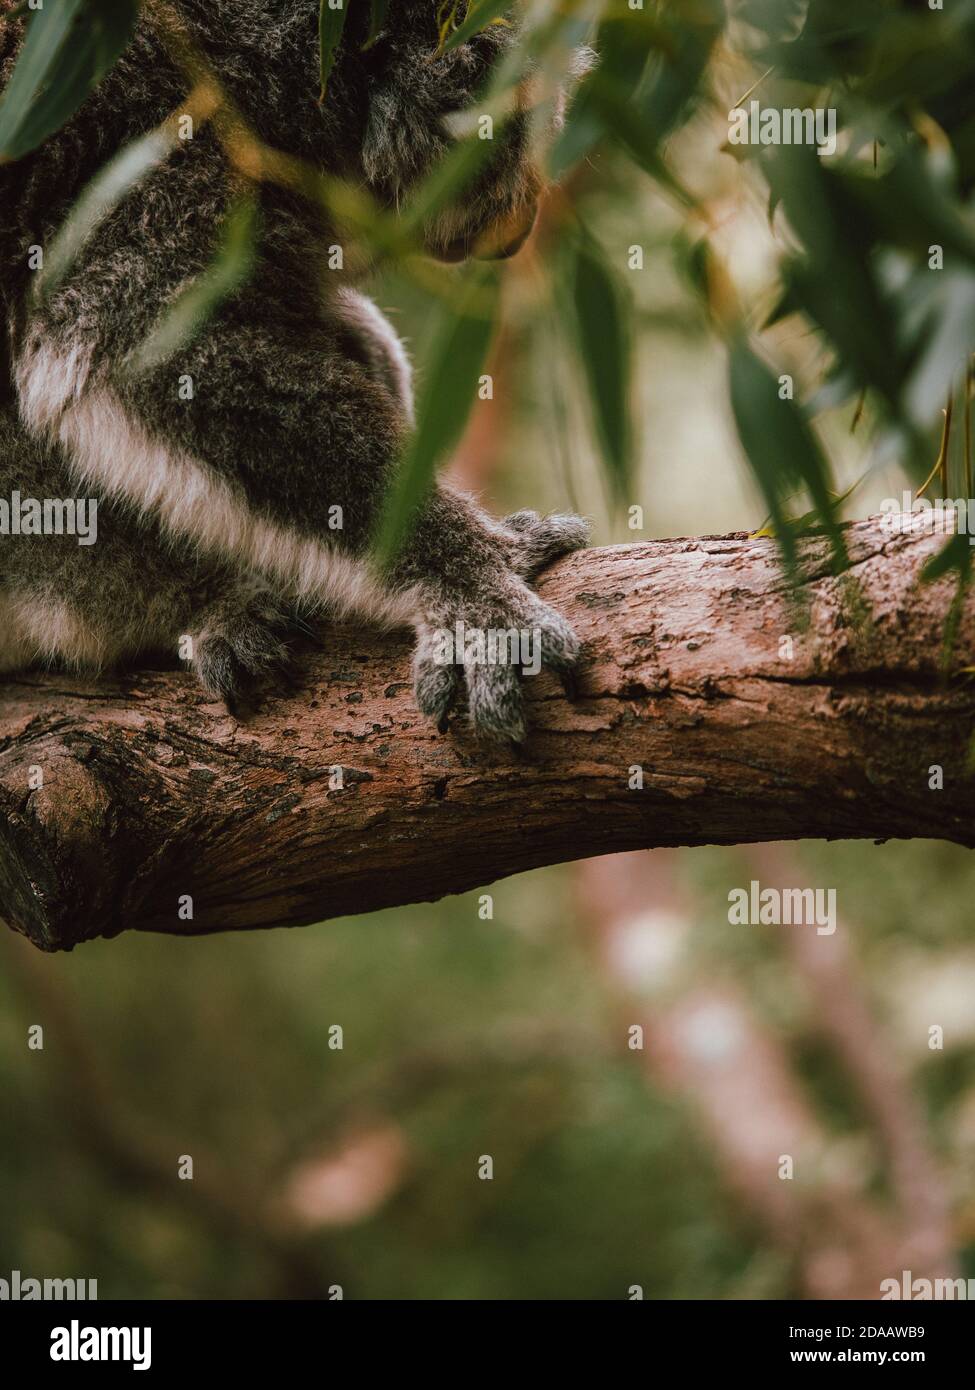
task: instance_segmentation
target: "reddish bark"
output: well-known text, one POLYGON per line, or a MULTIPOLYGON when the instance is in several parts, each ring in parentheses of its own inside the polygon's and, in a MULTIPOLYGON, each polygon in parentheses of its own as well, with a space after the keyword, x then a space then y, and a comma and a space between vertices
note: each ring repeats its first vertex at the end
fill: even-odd
POLYGON ((965 770, 975 716, 975 689, 964 672, 975 646, 975 600, 963 605, 949 680, 941 679, 942 637, 955 588, 950 578, 920 586, 919 568, 942 544, 940 536, 888 534, 869 520, 847 528, 851 570, 836 579, 821 541, 805 546, 809 624, 804 630, 771 541, 743 536, 674 540, 588 551, 561 561, 541 579, 540 590, 567 613, 587 645, 579 701, 570 705, 546 674, 528 681, 533 731, 522 756, 475 745, 459 716, 441 737, 416 714, 410 686, 410 639, 344 626, 324 631, 324 650, 302 657, 300 693, 271 698, 245 723, 205 699, 183 672, 143 672, 91 682, 67 675, 31 674, 6 680, 0 692, 0 906, 9 923, 47 950, 132 928, 181 934, 303 923, 462 891, 538 865, 641 847, 819 837, 937 837, 975 845, 975 782, 965 770), (345 768, 342 790, 329 786, 333 766, 345 768), (943 790, 931 789, 932 765, 943 768, 943 790), (192 920, 179 913, 183 895, 192 897, 192 920), (40 767, 44 787, 31 789, 31 771, 40 767))

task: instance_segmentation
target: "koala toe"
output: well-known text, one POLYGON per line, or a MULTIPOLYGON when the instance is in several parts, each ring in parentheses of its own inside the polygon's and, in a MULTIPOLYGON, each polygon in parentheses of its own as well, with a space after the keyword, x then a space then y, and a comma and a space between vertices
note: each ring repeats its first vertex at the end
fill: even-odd
POLYGON ((507 740, 520 745, 526 737, 526 721, 523 691, 517 668, 512 665, 478 663, 465 666, 470 722, 477 736, 494 741, 507 740))
POLYGON ((198 679, 205 692, 216 699, 223 699, 233 709, 244 695, 249 684, 249 674, 238 659, 230 642, 220 636, 212 636, 194 644, 194 665, 198 679))
POLYGON ((514 534, 511 562, 516 572, 523 577, 530 579, 561 556, 585 547, 589 540, 590 526, 584 518, 572 515, 554 515, 543 517, 532 511, 524 510, 512 514, 504 519, 504 526, 514 534))
POLYGON ((546 668, 558 677, 570 698, 575 698, 575 676, 580 654, 580 643, 568 621, 557 611, 524 588, 514 602, 493 615, 482 650, 478 645, 464 657, 464 672, 471 726, 479 736, 493 741, 505 740, 519 746, 526 737, 526 687, 530 678, 546 668))
POLYGON ((542 666, 562 677, 564 684, 566 679, 573 680, 580 654, 580 642, 568 621, 555 609, 537 599, 536 606, 531 616, 534 629, 537 633, 542 666))
POLYGON ((422 633, 419 638, 413 661, 414 691, 418 709, 424 716, 435 720, 439 731, 444 734, 447 730, 449 715, 457 700, 460 684, 458 666, 445 662, 437 649, 433 633, 422 633))

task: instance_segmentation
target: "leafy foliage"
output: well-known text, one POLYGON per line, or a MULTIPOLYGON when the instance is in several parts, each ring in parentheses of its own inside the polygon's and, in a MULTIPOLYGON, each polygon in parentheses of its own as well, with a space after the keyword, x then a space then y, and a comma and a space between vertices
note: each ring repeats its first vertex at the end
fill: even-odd
POLYGON ((589 386, 595 426, 609 472, 614 498, 624 502, 631 494, 632 454, 632 433, 628 402, 631 373, 631 346, 626 301, 617 279, 589 238, 571 240, 563 258, 563 310, 575 334, 579 352, 589 386), (588 344, 599 344, 599 351, 588 351, 588 344))
POLYGON ((494 325, 497 289, 494 277, 476 273, 466 278, 464 296, 452 310, 441 309, 441 320, 429 359, 419 403, 418 423, 390 493, 380 525, 376 549, 380 565, 393 561, 415 512, 429 488, 434 469, 460 439, 486 357, 494 325))
POLYGON ((339 44, 341 40, 348 12, 344 3, 338 10, 327 0, 320 0, 319 35, 320 61, 320 79, 321 83, 320 100, 324 101, 326 97, 328 79, 335 61, 339 44))
MULTIPOLYGON (((975 341, 975 88, 975 0, 959 0, 939 11, 912 0, 653 0, 634 10, 626 0, 525 0, 524 4, 447 0, 435 15, 441 50, 454 48, 485 27, 521 15, 518 42, 493 75, 483 103, 502 128, 513 90, 531 70, 539 89, 537 123, 544 126, 580 43, 593 41, 600 60, 583 79, 548 160, 571 191, 585 188, 590 162, 603 149, 629 160, 679 211, 686 227, 675 243, 679 256, 712 270, 691 280, 729 346, 731 399, 743 447, 788 560, 796 554, 788 495, 800 490, 843 561, 828 465, 810 421, 820 412, 867 400, 876 443, 920 479, 926 472, 948 400, 961 397, 953 418, 965 420, 964 482, 970 482, 970 357, 975 341), (705 135, 717 160, 736 154, 743 194, 764 189, 776 238, 780 290, 777 310, 766 321, 771 343, 782 320, 799 315, 821 344, 821 371, 808 373, 804 402, 779 400, 774 372, 748 342, 761 308, 736 292, 736 265, 722 266, 711 217, 672 151, 688 122, 705 135), (808 143, 728 144, 729 84, 740 82, 763 112, 818 112, 835 122, 835 143, 818 150, 808 143), (715 267, 732 291, 714 313, 715 267)), ((555 257, 552 301, 561 321, 560 344, 578 358, 591 403, 592 433, 616 499, 626 500, 636 439, 630 415, 630 306, 621 288, 621 254, 579 233, 576 218, 563 256, 555 257)), ((99 0, 53 0, 30 18, 25 44, 0 108, 0 148, 7 159, 23 155, 66 120, 125 45, 138 7, 99 0)), ((441 386, 424 390, 416 435, 383 521, 380 548, 387 557, 411 510, 467 415, 453 396, 473 387, 473 370, 462 383, 447 348, 458 348, 456 365, 473 368, 488 339, 482 321, 469 318, 469 281, 462 276, 439 283, 445 324, 424 374, 441 386)), ((492 148, 461 122, 461 137, 445 163, 417 190, 395 225, 363 195, 320 186, 310 170, 303 190, 334 208, 356 205, 356 235, 370 245, 373 264, 399 262, 410 274, 423 220, 465 192, 492 148)), ((164 330, 168 351, 180 332, 195 332, 248 267, 247 251, 237 240, 164 330)), ((338 9, 321 0, 321 99, 343 42, 349 5, 369 3, 368 46, 382 34, 388 0, 350 0, 338 9)), ((112 180, 140 162, 133 153, 88 196, 58 247, 57 266, 93 227, 92 209, 111 202, 112 180)), ((965 572, 971 548, 954 545, 943 562, 965 572)), ((947 439, 941 481, 950 486, 947 439)), ((239 221, 235 239, 254 227, 239 221)))
POLYGON ((6 89, 0 109, 0 160, 13 160, 24 156, 57 130, 70 118, 120 55, 132 35, 139 9, 138 0, 50 0, 41 8, 32 12, 29 30, 14 73, 6 89))

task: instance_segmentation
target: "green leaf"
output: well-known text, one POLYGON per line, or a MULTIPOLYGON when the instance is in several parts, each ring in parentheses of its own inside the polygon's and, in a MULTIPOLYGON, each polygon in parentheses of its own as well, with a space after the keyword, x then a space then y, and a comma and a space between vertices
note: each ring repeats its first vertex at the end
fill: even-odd
POLYGON ((249 277, 255 260, 258 222, 257 208, 252 198, 244 196, 233 205, 224 222, 216 255, 205 271, 194 279, 179 293, 152 330, 149 336, 130 358, 129 369, 136 373, 150 370, 169 360, 178 350, 192 339, 223 301, 249 277))
POLYGON ((509 11, 512 7, 512 0, 471 0, 464 20, 453 32, 444 44, 444 51, 448 51, 459 46, 509 11))
POLYGON ((320 79, 320 101, 324 101, 326 95, 328 79, 334 66, 338 47, 342 36, 348 12, 347 7, 351 0, 339 0, 339 8, 334 8, 329 0, 320 0, 319 25, 320 79))
MULTIPOLYGON (((920 578, 923 583, 929 583, 941 578, 952 572, 957 572, 956 588, 946 619, 942 639, 940 661, 942 671, 947 676, 950 672, 952 659, 973 572, 973 559, 969 536, 963 532, 953 536, 940 551, 929 559, 922 569, 920 578)), ((972 755, 975 759, 975 740, 973 742, 972 755)))
POLYGON ((607 133, 614 135, 630 157, 648 174, 672 194, 687 209, 695 206, 695 198, 674 175, 665 161, 660 149, 659 133, 647 120, 643 119, 635 106, 621 97, 611 84, 601 81, 597 73, 588 92, 588 100, 592 111, 597 113, 607 133))
POLYGON ((596 432, 606 464, 614 497, 622 503, 629 496, 632 465, 632 434, 629 402, 632 370, 629 316, 620 285, 595 247, 586 240, 578 240, 563 259, 562 307, 569 320, 587 379, 596 432))
POLYGON ((921 572, 922 582, 928 583, 936 580, 955 570, 967 579, 972 564, 972 551, 967 534, 956 534, 934 555, 926 562, 921 572))
POLYGON ((49 296, 67 273, 83 246, 97 228, 144 176, 164 160, 175 144, 175 137, 166 129, 158 128, 126 146, 98 172, 81 193, 45 254, 43 268, 36 282, 36 293, 41 298, 49 296))
POLYGON ((725 0, 669 0, 660 12, 663 22, 671 31, 671 44, 661 52, 658 66, 638 104, 637 116, 660 135, 667 133, 701 94, 703 85, 702 80, 714 47, 724 27, 726 17, 725 0))
POLYGON ((373 546, 378 565, 386 567, 395 559, 415 520, 417 510, 431 486, 437 464, 459 441, 469 416, 494 329, 498 277, 480 269, 468 277, 456 307, 442 309, 443 317, 424 367, 416 427, 386 499, 373 546))
POLYGON ((778 381, 769 368, 754 354, 743 335, 737 335, 730 344, 730 388, 732 405, 741 441, 764 496, 788 571, 796 577, 796 536, 784 503, 798 482, 804 485, 814 503, 815 511, 830 538, 838 566, 846 564, 846 552, 842 534, 836 520, 827 467, 814 436, 795 400, 781 399, 778 381))
POLYGON ((389 8, 390 0, 370 0, 370 23, 368 37, 364 47, 367 48, 375 42, 384 26, 389 8))
MULTIPOLYGON (((822 527, 820 509, 816 507, 797 516, 788 515, 788 523, 791 530, 797 535, 809 534, 822 527)), ((862 478, 857 480, 840 494, 831 494, 829 500, 831 510, 835 513, 860 485, 862 478)), ((752 537, 775 537, 775 529, 769 516, 759 529, 751 533, 752 537)))
POLYGON ((904 391, 903 400, 908 417, 921 428, 938 418, 944 399, 975 346, 975 276, 968 270, 945 270, 928 274, 933 291, 929 296, 929 327, 904 391))
POLYGON ((0 103, 0 161, 20 159, 66 123, 116 61, 130 39, 138 17, 138 0, 46 0, 44 7, 32 13, 18 61, 0 103))
POLYGON ((841 178, 826 166, 811 146, 794 145, 764 148, 761 160, 774 194, 780 197, 792 228, 803 243, 807 256, 787 261, 782 274, 789 300, 817 323, 837 349, 842 361, 855 373, 858 384, 874 388, 895 411, 906 366, 891 308, 878 283, 867 227, 841 178))
POLYGON ((441 210, 459 197, 492 158, 494 152, 492 141, 468 138, 456 143, 416 188, 400 215, 399 221, 404 237, 415 237, 421 234, 425 224, 441 210))
POLYGON ((598 66, 584 78, 577 96, 572 99, 562 130, 549 156, 549 170, 556 180, 589 152, 599 139, 608 133, 607 124, 593 99, 592 90, 594 86, 611 89, 623 105, 633 100, 646 74, 653 49, 670 41, 657 18, 646 11, 615 11, 606 15, 600 24, 594 47, 598 57, 598 66))

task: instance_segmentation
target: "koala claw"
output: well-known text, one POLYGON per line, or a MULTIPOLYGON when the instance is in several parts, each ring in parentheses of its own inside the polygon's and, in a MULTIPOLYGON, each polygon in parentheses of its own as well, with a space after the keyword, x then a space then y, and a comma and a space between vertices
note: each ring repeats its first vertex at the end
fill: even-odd
POLYGON ((567 699, 574 704, 580 697, 580 692, 577 669, 569 668, 559 672, 559 679, 567 699))

